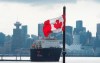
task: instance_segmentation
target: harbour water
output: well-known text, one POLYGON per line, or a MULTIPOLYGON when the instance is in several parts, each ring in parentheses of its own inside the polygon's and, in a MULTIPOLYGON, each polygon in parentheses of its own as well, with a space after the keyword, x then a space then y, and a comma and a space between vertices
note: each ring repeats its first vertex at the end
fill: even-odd
MULTIPOLYGON (((100 63, 100 57, 66 57, 66 63, 100 63)), ((0 63, 49 63, 47 62, 37 62, 25 61, 0 61, 0 63)), ((5 57, 2 59, 6 60, 4 59, 9 60, 9 59, 12 60, 10 59, 15 60, 16 58, 15 57, 5 57)), ((21 57, 22 60, 30 60, 30 58, 28 57, 21 57)), ((61 56, 59 62, 48 62, 51 63, 64 63, 62 62, 62 58, 61 56)), ((20 60, 20 57, 17 57, 17 59, 18 60, 20 60)))

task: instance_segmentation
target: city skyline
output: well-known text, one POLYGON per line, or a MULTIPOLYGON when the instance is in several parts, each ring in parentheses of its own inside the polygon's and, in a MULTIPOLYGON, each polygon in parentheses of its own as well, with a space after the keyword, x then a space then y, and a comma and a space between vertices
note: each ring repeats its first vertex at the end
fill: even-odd
MULTIPOLYGON (((85 32, 89 32, 88 31, 92 33, 90 30, 87 29, 87 27, 83 26, 84 25, 84 22, 81 20, 76 20, 75 27, 74 27, 70 25, 66 25, 66 27, 72 27, 72 31, 73 29, 72 34, 74 34, 74 32, 75 28, 80 27, 82 26, 84 29, 85 32), (82 23, 77 24, 77 22, 81 22, 82 23), (82 24, 80 25, 78 24, 82 24)), ((16 27, 16 25, 14 24, 18 23, 16 24, 20 23, 20 26, 18 28, 20 29, 24 27, 24 26, 27 27, 28 30, 28 27, 27 25, 22 25, 24 24, 17 21, 14 23, 13 22, 13 26, 16 28, 13 28, 12 31, 13 33, 13 29, 17 28, 16 27)), ((41 27, 43 27, 43 23, 39 23, 38 25, 38 29, 39 31, 37 33, 39 34, 35 36, 38 36, 42 34, 44 37, 43 31, 40 32, 42 33, 39 33, 41 27)), ((95 33, 97 33, 99 29, 100 23, 97 23, 96 26, 96 32, 95 33)), ((4 33, 7 37, 8 36, 11 34, 8 34, 8 35, 3 32, 0 32, 0 33, 4 33)), ((36 34, 27 34, 30 35, 34 35, 36 34)), ((93 36, 93 33, 92 36, 95 37, 97 36, 93 36)), ((26 32, 26 31, 24 31, 22 32, 26 32)), ((12 36, 14 34, 11 35, 12 36)), ((98 34, 94 34, 96 35, 98 34)), ((67 31, 68 31, 68 30, 67 29, 67 31)), ((69 31, 70 31, 70 30, 69 29, 69 31)), ((78 33, 79 33, 79 32, 78 31, 78 33)), ((28 33, 28 31, 27 32, 28 33)))
POLYGON ((1 26, 0 28, 0 32, 5 32, 3 33, 12 35, 12 29, 15 28, 13 25, 16 21, 18 21, 22 23, 24 24, 22 25, 28 25, 28 34, 33 34, 38 35, 38 25, 39 23, 43 23, 45 21, 49 19, 55 18, 61 15, 62 15, 62 10, 64 9, 62 9, 65 4, 66 8, 66 18, 67 20, 66 25, 70 25, 74 27, 75 27, 76 20, 82 20, 84 24, 82 25, 84 26, 88 29, 87 30, 91 31, 94 37, 96 34, 96 24, 99 23, 100 19, 99 20, 100 14, 100 4, 99 4, 100 2, 96 0, 96 1, 91 0, 90 2, 90 0, 86 1, 82 0, 75 0, 69 1, 71 0, 61 1, 62 0, 58 1, 58 0, 53 1, 53 0, 48 2, 51 2, 47 5, 44 3, 49 1, 43 0, 43 2, 42 2, 39 0, 35 2, 31 0, 20 0, 22 1, 17 0, 13 1, 14 0, 0 0, 0 9, 1 7, 0 14, 0 19, 1 17, 0 22, 1 26), (60 2, 62 3, 59 3, 60 2))

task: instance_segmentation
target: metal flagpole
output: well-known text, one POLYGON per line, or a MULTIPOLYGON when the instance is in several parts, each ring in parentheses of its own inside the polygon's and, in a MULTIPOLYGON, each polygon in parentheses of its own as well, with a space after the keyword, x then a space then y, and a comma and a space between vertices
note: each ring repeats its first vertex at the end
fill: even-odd
POLYGON ((63 12, 64 24, 63 37, 63 54, 62 52, 63 56, 63 63, 65 63, 65 57, 66 53, 65 48, 65 32, 66 20, 66 7, 64 5, 63 10, 63 12))

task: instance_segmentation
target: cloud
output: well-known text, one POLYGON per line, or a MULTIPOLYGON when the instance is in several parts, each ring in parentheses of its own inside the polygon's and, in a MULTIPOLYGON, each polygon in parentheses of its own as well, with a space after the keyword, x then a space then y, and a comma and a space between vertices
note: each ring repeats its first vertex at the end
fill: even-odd
POLYGON ((66 0, 0 0, 0 1, 5 2, 12 2, 25 3, 47 3, 45 2, 52 3, 59 3, 57 2, 62 3, 66 2, 66 0))
POLYGON ((63 3, 74 3, 78 0, 0 0, 0 2, 9 2, 22 3, 27 3, 40 4, 50 4, 63 3))
POLYGON ((95 2, 100 3, 100 0, 94 0, 95 2))
POLYGON ((0 2, 8 2, 21 3, 30 4, 30 3, 39 5, 52 4, 57 4, 70 3, 77 3, 79 1, 92 1, 98 3, 100 3, 100 0, 0 0, 0 2))
POLYGON ((78 1, 76 0, 66 0, 67 3, 76 3, 78 1))

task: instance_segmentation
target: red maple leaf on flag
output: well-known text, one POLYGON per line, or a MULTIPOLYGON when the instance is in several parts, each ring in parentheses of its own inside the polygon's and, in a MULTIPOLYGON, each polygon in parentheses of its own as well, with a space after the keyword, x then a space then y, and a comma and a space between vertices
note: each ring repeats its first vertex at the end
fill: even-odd
POLYGON ((61 28, 62 24, 63 23, 58 20, 56 20, 56 23, 55 21, 54 26, 56 29, 61 28))
POLYGON ((51 32, 51 25, 49 20, 48 20, 44 22, 43 31, 45 36, 47 37, 51 32))
POLYGON ((48 35, 52 33, 52 32, 57 33, 61 31, 64 31, 64 24, 63 26, 64 22, 64 16, 59 16, 61 17, 58 17, 52 20, 52 19, 47 20, 44 22, 43 31, 45 37, 46 37, 50 36, 48 35), (53 25, 53 26, 52 27, 52 25, 53 25))

